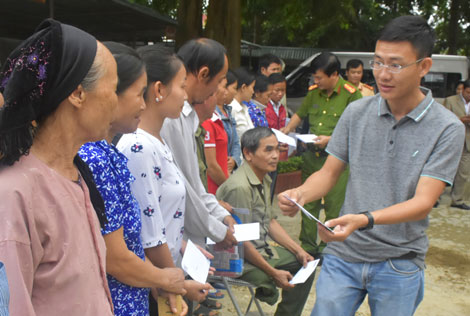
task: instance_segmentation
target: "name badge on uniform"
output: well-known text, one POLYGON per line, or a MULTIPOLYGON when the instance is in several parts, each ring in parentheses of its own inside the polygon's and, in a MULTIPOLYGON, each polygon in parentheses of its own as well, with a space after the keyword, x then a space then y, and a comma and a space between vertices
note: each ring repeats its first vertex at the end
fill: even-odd
POLYGON ((315 109, 319 108, 319 105, 318 104, 314 104, 312 107, 315 109))

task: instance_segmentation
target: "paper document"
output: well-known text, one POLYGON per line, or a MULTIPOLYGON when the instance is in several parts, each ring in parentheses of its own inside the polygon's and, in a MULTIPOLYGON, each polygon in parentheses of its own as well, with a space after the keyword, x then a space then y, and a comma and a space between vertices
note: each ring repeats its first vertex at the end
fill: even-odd
POLYGON ((306 267, 302 267, 294 276, 289 282, 291 284, 297 284, 304 283, 310 276, 315 270, 320 260, 321 259, 316 259, 316 260, 308 262, 306 267))
POLYGON ((256 223, 252 223, 244 224, 234 225, 234 229, 235 231, 234 236, 237 240, 239 242, 243 241, 256 240, 260 239, 260 227, 259 222, 254 222, 256 223))
POLYGON ((296 134, 297 139, 305 143, 315 143, 315 140, 318 136, 314 134, 296 134))
POLYGON ((272 128, 271 129, 274 133, 277 139, 280 143, 285 143, 289 145, 289 146, 296 147, 296 143, 295 139, 287 135, 276 129, 272 128))
POLYGON ((184 271, 190 275, 192 279, 205 285, 210 267, 210 260, 206 258, 204 254, 196 247, 192 241, 188 239, 187 244, 181 264, 184 271))
POLYGON ((283 196, 292 202, 298 207, 299 207, 302 212, 303 213, 309 218, 317 222, 331 232, 334 233, 332 229, 331 228, 327 226, 314 216, 308 212, 308 211, 295 201, 286 195, 283 196))

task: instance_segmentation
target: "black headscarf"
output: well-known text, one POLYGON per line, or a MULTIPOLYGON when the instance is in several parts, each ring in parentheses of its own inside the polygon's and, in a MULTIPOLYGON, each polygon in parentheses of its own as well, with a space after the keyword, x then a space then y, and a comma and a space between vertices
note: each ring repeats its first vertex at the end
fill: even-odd
MULTIPOLYGON (((4 106, 0 110, 0 164, 11 165, 23 155, 28 153, 33 141, 35 126, 56 110, 60 103, 68 97, 85 78, 93 63, 97 52, 97 41, 93 36, 75 27, 50 19, 45 19, 36 29, 34 34, 20 44, 9 56, 0 74, 0 88, 5 100, 4 106)), ((85 163, 76 157, 74 161, 89 189, 91 198, 102 227, 107 222, 104 210, 104 203, 96 188, 91 174, 85 163)))
POLYGON ((27 153, 32 143, 35 122, 39 122, 55 111, 59 104, 71 94, 83 80, 91 67, 95 58, 97 50, 97 41, 93 36, 77 28, 51 19, 46 19, 38 26, 34 34, 20 44, 9 56, 0 75, 0 90, 3 94, 5 102, 4 106, 0 109, 0 151, 3 155, 2 163, 10 165, 17 161, 21 155, 27 153))

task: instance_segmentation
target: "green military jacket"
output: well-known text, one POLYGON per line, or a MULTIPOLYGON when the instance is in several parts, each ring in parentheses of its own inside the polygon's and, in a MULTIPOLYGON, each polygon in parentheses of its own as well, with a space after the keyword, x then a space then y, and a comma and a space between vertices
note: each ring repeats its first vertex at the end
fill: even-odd
POLYGON ((206 131, 201 125, 199 125, 195 133, 195 137, 197 148, 197 152, 199 171, 200 177, 205 189, 206 189, 206 192, 208 188, 207 177, 207 164, 205 156, 204 147, 206 131))
POLYGON ((217 199, 227 202, 233 207, 240 208, 246 208, 250 211, 249 214, 239 216, 243 223, 247 223, 260 222, 260 239, 251 241, 264 257, 271 257, 276 256, 276 252, 267 244, 271 239, 268 237, 270 221, 275 218, 270 197, 270 188, 272 180, 269 175, 265 176, 262 183, 252 170, 250 166, 247 162, 243 162, 241 166, 219 187, 216 193, 217 199))
POLYGON ((310 132, 317 135, 331 136, 336 125, 341 115, 348 104, 361 98, 362 96, 358 89, 344 79, 340 77, 331 96, 328 96, 325 90, 321 90, 316 87, 316 85, 309 88, 310 91, 304 99, 299 109, 296 114, 302 119, 308 116, 310 132))

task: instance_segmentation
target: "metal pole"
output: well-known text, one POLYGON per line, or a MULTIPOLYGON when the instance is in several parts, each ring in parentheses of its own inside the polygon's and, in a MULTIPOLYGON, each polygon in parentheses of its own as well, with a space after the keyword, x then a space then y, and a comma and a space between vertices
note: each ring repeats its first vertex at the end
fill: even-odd
POLYGON ((54 0, 48 0, 49 8, 49 18, 52 18, 53 20, 54 16, 54 0))

